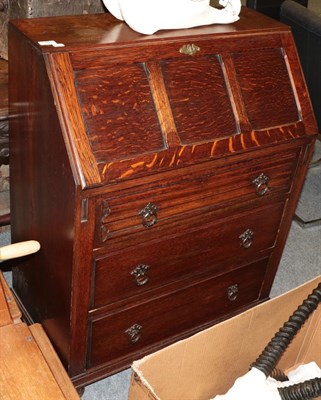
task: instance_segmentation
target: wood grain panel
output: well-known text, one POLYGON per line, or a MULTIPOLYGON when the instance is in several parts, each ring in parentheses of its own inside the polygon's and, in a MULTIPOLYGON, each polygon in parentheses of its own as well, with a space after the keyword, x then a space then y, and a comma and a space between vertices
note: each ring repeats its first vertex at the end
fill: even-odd
MULTIPOLYGON (((233 40, 229 41, 222 41, 220 35, 210 37, 201 35, 196 38, 186 36, 186 37, 161 43, 153 40, 152 36, 141 36, 141 39, 145 39, 147 43, 133 44, 126 46, 126 52, 124 52, 124 47, 115 43, 111 45, 108 52, 101 48, 96 49, 88 48, 81 51, 73 51, 70 55, 72 64, 75 70, 89 69, 93 68, 104 69, 106 65, 111 63, 118 64, 123 62, 125 57, 127 62, 137 63, 146 62, 158 62, 161 60, 175 59, 179 57, 183 59, 187 56, 180 53, 181 47, 189 43, 197 45, 200 49, 198 53, 192 57, 196 59, 219 54, 231 54, 238 51, 261 50, 263 41, 268 43, 270 48, 280 47, 282 44, 279 34, 272 35, 261 33, 259 40, 256 35, 250 36, 233 36, 233 40)), ((281 28, 289 29, 285 25, 281 28)), ((190 30, 184 32, 190 34, 190 30)), ((172 31, 173 34, 179 31, 172 31)))
POLYGON ((165 151, 161 151, 156 154, 145 154, 138 159, 120 160, 117 162, 102 163, 98 165, 103 180, 107 183, 124 181, 130 179, 154 174, 157 172, 173 171, 178 169, 177 168, 189 166, 202 162, 230 156, 232 154, 240 154, 246 151, 253 150, 261 147, 275 145, 281 142, 291 141, 306 136, 305 125, 301 122, 279 127, 255 131, 253 130, 225 138, 221 138, 211 142, 206 142, 171 148, 165 151))
POLYGON ((76 86, 87 128, 87 132, 93 153, 97 162, 108 161, 113 161, 140 155, 145 153, 161 151, 165 148, 164 141, 157 116, 146 73, 144 64, 108 66, 103 69, 81 71, 76 73, 76 86))
POLYGON ((225 80, 218 56, 204 57, 166 60, 161 62, 161 66, 168 95, 177 129, 178 134, 181 139, 182 144, 188 144, 206 141, 212 141, 219 137, 231 136, 238 133, 234 115, 225 80))
POLYGON ((49 57, 49 63, 52 72, 52 76, 55 81, 56 91, 54 91, 61 115, 61 123, 64 129, 66 145, 70 156, 74 174, 78 179, 82 187, 93 184, 99 184, 101 180, 97 167, 97 163, 90 148, 86 131, 80 111, 73 79, 73 72, 68 54, 58 54, 49 57))
POLYGON ((289 76, 285 61, 283 52, 281 48, 265 49, 254 52, 235 53, 233 57, 239 83, 247 114, 253 130, 265 129, 297 122, 301 120, 292 85, 289 76))

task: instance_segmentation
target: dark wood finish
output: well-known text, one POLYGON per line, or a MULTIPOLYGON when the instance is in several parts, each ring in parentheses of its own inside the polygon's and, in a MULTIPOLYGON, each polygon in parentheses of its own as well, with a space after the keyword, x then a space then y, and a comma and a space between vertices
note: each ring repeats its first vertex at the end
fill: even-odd
POLYGON ((95 243, 97 247, 101 247, 106 241, 113 241, 113 249, 117 249, 117 242, 123 250, 123 239, 126 235, 126 243, 133 245, 142 243, 142 237, 147 233, 138 211, 151 202, 156 202, 159 209, 157 217, 157 222, 149 234, 149 239, 165 235, 177 235, 177 218, 181 217, 178 223, 187 230, 193 226, 194 219, 194 229, 199 227, 199 213, 206 212, 212 218, 216 218, 215 214, 224 206, 235 203, 235 199, 241 203, 246 200, 257 200, 257 195, 253 181, 264 171, 273 181, 273 187, 266 193, 266 197, 287 192, 290 188, 293 172, 300 152, 296 149, 283 149, 282 153, 274 149, 272 153, 268 153, 257 159, 261 154, 254 153, 251 158, 246 161, 239 157, 234 158, 232 163, 225 162, 220 168, 212 168, 211 162, 178 171, 175 175, 166 173, 160 176, 162 181, 150 182, 147 187, 144 181, 138 186, 119 192, 115 191, 99 198, 96 204, 96 228, 95 243), (276 152, 281 156, 277 157, 276 152))
POLYGON ((10 103, 13 110, 10 137, 12 193, 12 236, 14 241, 36 239, 42 244, 37 254, 17 262, 12 276, 15 293, 31 318, 42 323, 76 385, 81 386, 124 368, 137 358, 267 299, 283 249, 317 134, 316 124, 290 30, 285 26, 244 7, 240 21, 231 25, 205 27, 179 31, 163 31, 151 36, 140 35, 109 15, 49 18, 13 21, 9 28, 10 103), (185 44, 195 44, 201 49, 194 57, 178 52, 185 44), (40 46, 38 41, 54 40, 65 47, 40 46))
POLYGON ((161 342, 163 338, 168 338, 178 333, 183 332, 191 327, 191 313, 193 317, 193 325, 198 326, 214 323, 216 319, 221 317, 257 300, 259 296, 262 281, 266 271, 267 259, 237 269, 231 273, 197 282, 189 282, 181 289, 172 294, 143 303, 134 308, 128 308, 104 318, 94 318, 90 327, 91 331, 91 342, 88 363, 88 367, 104 364, 111 359, 116 360, 126 354, 134 353, 156 342, 161 342), (237 282, 238 295, 235 300, 229 299, 228 289, 237 282), (136 337, 131 338, 126 331, 136 325, 141 326, 136 337), (214 315, 215 319, 211 321, 214 315))
POLYGON ((1 121, 7 119, 8 115, 8 62, 3 59, 0 59, 0 90, 1 94, 0 99, 0 113, 1 121))
MULTIPOLYGON (((0 226, 5 226, 10 225, 11 217, 10 218, 10 213, 8 212, 7 211, 4 215, 0 216, 0 226)), ((6 208, 10 205, 9 204, 8 205, 6 201, 5 206, 6 211, 8 209, 6 208)))
POLYGON ((224 79, 223 72, 218 56, 211 55, 200 58, 190 58, 185 60, 177 59, 165 60, 161 62, 161 71, 163 75, 166 89, 171 106, 174 120, 178 135, 182 144, 195 144, 195 140, 200 142, 212 140, 215 138, 225 137, 238 132, 233 112, 232 105, 224 79), (186 113, 186 104, 187 98, 190 103, 188 113, 186 113), (215 115, 212 109, 216 110, 215 115))
POLYGON ((285 204, 281 202, 259 209, 230 212, 224 216, 214 214, 212 219, 206 221, 201 227, 193 226, 184 227, 181 234, 168 235, 168 238, 159 243, 136 246, 134 251, 130 249, 106 256, 95 263, 95 284, 93 288, 93 308, 101 307, 122 299, 139 294, 143 291, 150 290, 180 279, 191 279, 191 276, 210 270, 214 274, 219 274, 226 263, 225 271, 231 266, 231 261, 243 262, 264 251, 274 246, 277 231, 285 204), (147 274, 150 279, 144 286, 138 286, 132 271, 142 263, 149 266, 149 270, 147 274), (241 246, 240 236, 249 228, 254 232, 253 244, 249 249, 241 246), (257 235, 259 231, 264 231, 265 235, 257 235), (265 215, 272 215, 268 220, 265 215), (227 261, 226 254, 230 254, 227 261))
POLYGON ((236 54, 233 58, 241 93, 251 126, 256 130, 264 129, 268 126, 277 126, 284 125, 288 123, 295 123, 300 121, 300 117, 290 79, 282 50, 278 48, 276 49, 268 49, 256 52, 253 54, 236 54), (269 87, 269 105, 266 104, 266 87, 269 87))

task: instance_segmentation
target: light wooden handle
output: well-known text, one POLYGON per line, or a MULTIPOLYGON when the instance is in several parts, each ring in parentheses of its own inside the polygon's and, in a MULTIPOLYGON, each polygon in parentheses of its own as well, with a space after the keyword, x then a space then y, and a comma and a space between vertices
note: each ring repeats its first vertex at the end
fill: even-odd
POLYGON ((40 244, 39 242, 34 240, 30 240, 30 241, 19 242, 14 244, 8 245, 1 248, 0 249, 0 260, 6 260, 14 258, 20 257, 31 254, 37 252, 40 248, 40 244))

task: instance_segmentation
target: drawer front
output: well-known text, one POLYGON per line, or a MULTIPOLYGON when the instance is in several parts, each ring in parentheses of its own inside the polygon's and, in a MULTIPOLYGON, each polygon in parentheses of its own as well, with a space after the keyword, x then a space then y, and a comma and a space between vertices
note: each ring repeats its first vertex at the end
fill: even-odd
POLYGON ((161 181, 141 185, 133 189, 112 193, 107 196, 98 197, 96 205, 96 226, 95 237, 96 247, 100 247, 117 238, 148 231, 148 237, 150 241, 157 230, 166 227, 168 235, 170 229, 177 230, 175 222, 178 218, 182 224, 189 218, 200 216, 204 217, 204 213, 232 203, 237 201, 261 198, 280 192, 286 193, 290 190, 293 173, 297 162, 299 149, 292 149, 273 157, 270 155, 258 160, 251 160, 217 168, 199 170, 191 168, 185 175, 164 175, 161 181))
POLYGON ((223 317, 259 299, 261 285, 264 277, 268 260, 264 259, 221 276, 203 281, 169 295, 161 297, 156 299, 108 316, 92 321, 90 331, 91 345, 88 362, 90 368, 132 353, 136 353, 148 346, 165 340, 169 338, 223 317))
POLYGON ((222 269, 226 267, 226 260, 230 261, 235 259, 235 264, 251 258, 256 254, 273 247, 275 242, 284 207, 284 202, 252 210, 248 210, 227 216, 220 221, 213 221, 195 229, 165 239, 161 241, 145 244, 98 259, 94 262, 92 305, 95 308, 148 291, 162 285, 207 271, 216 274, 222 273, 222 269))

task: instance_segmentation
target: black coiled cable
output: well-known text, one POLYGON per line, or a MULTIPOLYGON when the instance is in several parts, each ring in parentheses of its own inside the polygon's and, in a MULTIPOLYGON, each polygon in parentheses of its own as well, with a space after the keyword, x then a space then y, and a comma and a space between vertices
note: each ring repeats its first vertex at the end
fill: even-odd
MULTIPOLYGON (((302 304, 298 308, 283 326, 275 335, 255 362, 250 366, 258 369, 264 373, 266 377, 270 376, 282 355, 294 338, 305 322, 316 308, 321 301, 321 281, 319 284, 302 304)), ((308 400, 320 396, 321 392, 321 378, 317 378, 313 380, 304 382, 303 384, 289 386, 288 388, 283 388, 279 390, 282 400, 308 400)))
POLYGON ((278 388, 278 391, 280 395, 282 400, 309 400, 321 396, 321 378, 317 378, 309 380, 302 383, 292 385, 288 387, 278 388))
POLYGON ((289 380, 287 375, 282 371, 280 369, 274 368, 271 373, 270 378, 272 378, 278 381, 283 382, 284 382, 289 380))

